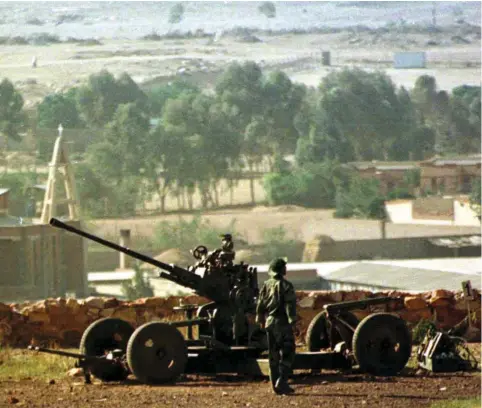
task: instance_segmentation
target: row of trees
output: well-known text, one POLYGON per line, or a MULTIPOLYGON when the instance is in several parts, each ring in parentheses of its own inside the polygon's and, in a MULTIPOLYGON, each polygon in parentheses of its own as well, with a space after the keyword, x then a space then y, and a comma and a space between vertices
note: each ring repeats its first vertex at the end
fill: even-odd
MULTIPOLYGON (((213 91, 204 91, 186 81, 176 81, 144 92, 127 73, 117 78, 107 71, 92 75, 84 86, 48 96, 37 107, 38 126, 55 129, 60 122, 66 128, 90 128, 101 131, 99 137, 90 144, 76 170, 78 176, 82 201, 92 214, 128 214, 134 212, 136 205, 154 192, 159 193, 162 212, 168 193, 177 195, 181 204, 192 209, 194 192, 199 191, 204 207, 219 205, 219 181, 224 178, 233 189, 245 169, 253 171, 268 157, 272 173, 264 180, 269 200, 276 202, 289 191, 304 205, 331 207, 337 202, 336 192, 349 182, 341 164, 352 161, 383 160, 419 160, 437 153, 466 153, 480 151, 480 87, 461 86, 450 93, 437 90, 435 78, 428 76, 419 77, 412 91, 396 87, 386 74, 353 69, 335 71, 326 76, 317 88, 309 88, 292 82, 286 74, 278 71, 265 74, 256 63, 231 64, 220 77, 213 91), (294 154, 296 166, 288 168, 281 158, 294 154)), ((0 85, 0 131, 8 137, 16 137, 24 128, 23 99, 6 78, 0 85)), ((253 184, 250 197, 255 201, 253 184)))

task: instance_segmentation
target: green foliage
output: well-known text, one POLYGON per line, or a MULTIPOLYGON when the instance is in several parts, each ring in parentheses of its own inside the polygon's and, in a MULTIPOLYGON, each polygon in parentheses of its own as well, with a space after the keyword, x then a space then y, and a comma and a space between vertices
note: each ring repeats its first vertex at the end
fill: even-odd
POLYGON ((327 159, 320 163, 309 163, 302 167, 297 168, 293 171, 286 171, 270 173, 264 176, 263 183, 267 198, 270 205, 291 204, 299 205, 307 207, 324 208, 331 208, 334 206, 336 193, 338 185, 347 184, 347 175, 337 161, 327 159))
POLYGON ((434 335, 437 330, 435 323, 429 320, 423 319, 422 318, 412 330, 412 337, 414 344, 420 344, 424 339, 426 335, 434 335))
POLYGON ((430 408, 479 408, 482 402, 480 398, 474 398, 472 399, 459 399, 440 401, 435 402, 430 405, 430 408))
POLYGON ((22 96, 18 90, 16 90, 12 82, 5 78, 0 83, 0 135, 10 138, 17 141, 20 140, 19 133, 24 129, 26 122, 26 116, 23 110, 24 101, 22 96))
POLYGON ((470 197, 470 205, 473 210, 479 218, 481 215, 481 178, 479 177, 480 178, 476 178, 472 181, 472 185, 470 197))
POLYGON ((268 18, 272 18, 276 17, 276 7, 274 3, 269 1, 267 1, 262 3, 262 4, 258 6, 258 10, 260 13, 264 15, 268 18))
POLYGON ((85 127, 78 112, 76 102, 76 88, 71 88, 66 94, 58 93, 49 95, 37 106, 38 122, 39 127, 56 129, 60 123, 64 128, 80 128, 85 127))
POLYGON ((300 181, 296 174, 292 173, 282 174, 284 173, 269 173, 263 177, 263 184, 268 202, 270 205, 291 204, 298 204, 298 192, 301 190, 300 181))
POLYGON ((10 189, 9 194, 9 214, 13 216, 19 216, 23 217, 27 216, 27 206, 29 205, 30 197, 28 188, 31 187, 37 183, 37 175, 32 172, 18 172, 14 173, 0 173, 0 187, 10 189))
POLYGON ((335 217, 342 218, 348 218, 352 217, 363 218, 373 218, 378 219, 384 216, 384 200, 386 199, 379 194, 379 184, 378 180, 372 179, 363 179, 355 175, 351 179, 347 188, 342 186, 338 190, 336 194, 336 206, 335 217))
POLYGON ((204 245, 210 250, 219 247, 221 242, 220 234, 229 233, 241 240, 242 236, 236 231, 235 226, 236 220, 232 220, 230 224, 226 228, 222 229, 212 226, 209 220, 203 219, 199 213, 187 220, 179 216, 178 222, 173 222, 163 221, 156 224, 154 231, 153 245, 161 251, 173 248, 177 248, 183 251, 187 251, 199 245, 204 245))
POLYGON ((182 94, 196 94, 200 92, 200 89, 195 85, 182 79, 177 79, 167 84, 161 85, 147 91, 147 95, 150 107, 150 113, 155 116, 161 116, 165 103, 170 99, 176 99, 182 94))
POLYGON ((77 92, 77 101, 79 112, 89 127, 102 127, 112 120, 117 109, 122 104, 135 103, 141 110, 147 110, 147 96, 140 89, 128 74, 122 74, 117 80, 109 71, 103 70, 97 74, 89 76, 87 85, 80 87, 77 92))
POLYGON ((399 113, 404 109, 397 94, 395 86, 388 76, 379 72, 369 72, 358 69, 345 69, 340 71, 335 71, 324 77, 320 86, 324 122, 327 129, 324 133, 328 136, 340 140, 346 139, 350 142, 356 160, 386 160, 391 146, 398 140, 407 136, 407 118, 399 113))
POLYGON ((262 253, 265 259, 269 260, 273 259, 277 257, 285 257, 287 253, 290 253, 292 248, 296 241, 288 238, 286 230, 282 225, 277 227, 265 229, 262 233, 263 239, 263 244, 262 253))
POLYGON ((169 23, 172 24, 176 24, 181 22, 183 18, 184 14, 184 5, 181 3, 177 3, 171 7, 169 11, 169 23))
POLYGON ((153 297, 154 295, 153 287, 149 281, 144 275, 144 273, 140 266, 139 262, 136 262, 134 268, 135 274, 130 282, 123 282, 121 286, 121 290, 123 295, 125 296, 127 300, 135 300, 140 298, 153 297))

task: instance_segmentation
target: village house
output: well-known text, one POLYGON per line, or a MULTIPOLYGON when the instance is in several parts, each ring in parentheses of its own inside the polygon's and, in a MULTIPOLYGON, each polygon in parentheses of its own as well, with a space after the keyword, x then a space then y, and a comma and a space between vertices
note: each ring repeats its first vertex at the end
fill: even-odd
POLYGON ((420 162, 420 187, 422 192, 426 192, 452 195, 455 194, 470 194, 473 181, 481 177, 481 154, 475 154, 473 155, 460 156, 448 158, 436 156, 434 158, 420 162))
MULTIPOLYGON (((363 179, 377 179, 380 184, 380 193, 384 195, 398 187, 405 186, 407 172, 419 169, 420 173, 420 184, 417 189, 420 193, 437 194, 470 194, 473 181, 481 177, 481 154, 474 154, 472 155, 458 156, 449 158, 437 156, 427 160, 419 162, 406 161, 404 162, 385 162, 381 161, 361 162, 350 162, 347 166, 352 169, 363 179)), ((416 193, 414 190, 410 193, 416 193)))
POLYGON ((404 185, 407 172, 418 169, 419 162, 384 162, 375 160, 370 162, 353 162, 348 164, 348 167, 352 168, 362 179, 375 179, 379 181, 380 189, 380 193, 384 195, 398 187, 404 185))

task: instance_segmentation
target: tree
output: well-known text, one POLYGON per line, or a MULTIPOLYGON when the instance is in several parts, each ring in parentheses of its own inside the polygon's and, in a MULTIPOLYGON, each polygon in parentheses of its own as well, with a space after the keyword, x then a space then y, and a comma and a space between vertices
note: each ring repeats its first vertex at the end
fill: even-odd
POLYGON ((274 3, 269 1, 267 1, 258 6, 258 10, 261 14, 265 15, 268 18, 275 18, 276 16, 276 7, 274 3))
POLYGON ((80 87, 77 93, 77 100, 79 111, 88 125, 92 127, 102 127, 111 121, 117 109, 121 104, 136 103, 140 109, 147 110, 147 97, 144 93, 130 77, 128 74, 122 74, 118 80, 108 71, 102 69, 101 73, 90 75, 87 85, 80 87))
POLYGON ((280 71, 275 71, 269 75, 263 85, 263 105, 264 109, 263 116, 264 120, 269 124, 267 138, 271 148, 271 153, 275 153, 286 154, 294 152, 299 135, 295 125, 295 119, 302 106, 306 93, 306 89, 304 86, 292 83, 288 76, 284 73, 280 71))
POLYGON ((0 134, 4 136, 5 140, 5 148, 8 138, 15 140, 20 140, 20 132, 23 130, 26 123, 26 116, 23 110, 24 101, 22 96, 14 86, 8 79, 3 79, 0 85, 0 134))
POLYGON ((177 3, 171 7, 169 13, 169 23, 172 24, 176 24, 181 22, 183 18, 184 14, 184 5, 181 3, 177 3))
POLYGON ((80 117, 76 104, 76 88, 71 88, 66 94, 58 93, 49 95, 37 106, 38 122, 38 126, 44 128, 57 128, 60 123, 65 128, 82 128, 84 125, 80 117))
POLYGON ((387 160, 392 144, 402 136, 406 130, 403 116, 400 115, 401 107, 394 84, 388 76, 378 72, 372 73, 357 69, 344 69, 344 70, 331 73, 324 78, 320 86, 321 102, 321 108, 325 111, 323 119, 326 127, 329 131, 328 135, 334 139, 349 141, 353 149, 356 160, 387 160))
POLYGON ((182 94, 195 94, 200 92, 200 88, 195 85, 182 79, 175 79, 174 81, 156 87, 146 92, 149 103, 149 112, 155 117, 161 117, 163 109, 168 99, 176 99, 182 94))

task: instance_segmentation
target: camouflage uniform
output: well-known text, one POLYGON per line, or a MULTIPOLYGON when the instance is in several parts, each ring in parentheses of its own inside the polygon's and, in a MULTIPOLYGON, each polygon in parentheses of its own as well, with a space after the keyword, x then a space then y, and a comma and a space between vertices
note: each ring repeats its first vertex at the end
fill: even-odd
POLYGON ((283 277, 286 272, 286 262, 282 259, 276 259, 271 262, 269 271, 270 277, 263 285, 259 295, 256 314, 257 314, 256 320, 263 325, 265 323, 266 332, 268 337, 270 376, 273 388, 276 393, 290 393, 294 391, 287 384, 288 377, 291 373, 295 354, 295 343, 294 339, 293 326, 296 321, 296 295, 292 284, 283 277))

